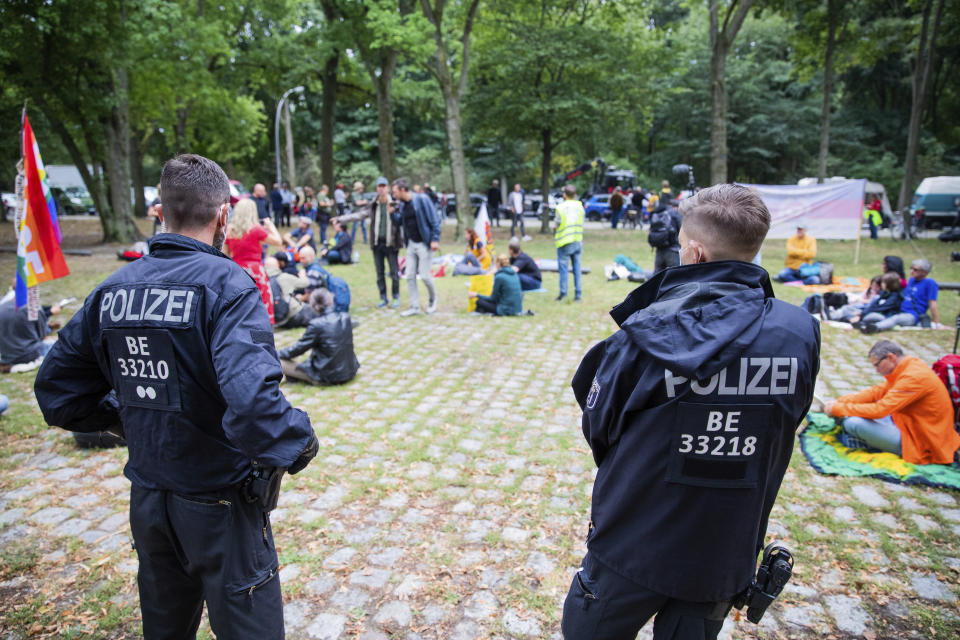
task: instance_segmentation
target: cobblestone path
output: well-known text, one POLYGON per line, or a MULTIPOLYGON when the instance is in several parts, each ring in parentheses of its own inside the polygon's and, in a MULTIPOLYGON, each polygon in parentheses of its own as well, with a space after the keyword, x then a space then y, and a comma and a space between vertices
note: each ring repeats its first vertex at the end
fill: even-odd
MULTIPOLYGON (((586 348, 613 328, 605 314, 590 311, 551 326, 539 319, 490 319, 448 313, 404 319, 369 309, 358 312, 357 351, 362 364, 358 378, 347 386, 325 390, 285 383, 287 398, 310 412, 321 443, 321 454, 303 474, 285 480, 280 504, 272 518, 280 559, 289 639, 559 638, 559 615, 570 578, 583 552, 594 466, 579 429, 579 413, 568 383, 586 348)), ((758 626, 729 618, 723 638, 949 638, 959 633, 960 507, 957 493, 819 475, 810 468, 797 447, 771 520, 770 535, 786 540, 798 556, 794 580, 758 626)), ((23 435, 0 435, 0 637, 136 637, 139 632, 135 557, 127 517, 129 483, 121 473, 126 451, 81 451, 66 432, 38 427, 23 435)), ((880 380, 866 361, 867 337, 826 327, 819 393, 829 398, 880 380)), ((949 338, 924 332, 895 333, 909 351, 931 362, 945 350, 949 338)), ((28 399, 32 374, 17 383, 28 399)), ((295 336, 280 333, 280 344, 295 336)), ((29 418, 40 424, 35 407, 29 418)))

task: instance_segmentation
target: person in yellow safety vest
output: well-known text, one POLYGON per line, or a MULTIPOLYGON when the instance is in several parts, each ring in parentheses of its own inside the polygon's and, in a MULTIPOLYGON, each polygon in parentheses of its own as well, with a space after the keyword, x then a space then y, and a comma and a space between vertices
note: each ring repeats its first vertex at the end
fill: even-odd
POLYGON ((873 202, 864 210, 864 217, 867 221, 869 225, 871 239, 877 240, 878 236, 878 230, 883 221, 883 217, 880 211, 882 205, 879 198, 875 198, 873 202))
POLYGON ((574 301, 580 301, 582 296, 581 281, 581 261, 584 217, 585 213, 582 203, 575 199, 576 189, 571 183, 563 188, 564 201, 556 208, 556 218, 555 245, 557 249, 557 257, 559 277, 559 294, 555 300, 563 300, 567 294, 567 260, 571 260, 573 272, 575 295, 574 301))

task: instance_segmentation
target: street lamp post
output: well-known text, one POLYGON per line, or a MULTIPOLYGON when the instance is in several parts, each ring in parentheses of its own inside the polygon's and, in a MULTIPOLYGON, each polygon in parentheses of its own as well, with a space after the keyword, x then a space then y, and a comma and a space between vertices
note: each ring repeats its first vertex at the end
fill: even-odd
POLYGON ((275 152, 276 162, 277 184, 282 186, 281 173, 281 163, 279 147, 280 143, 279 123, 281 110, 285 101, 292 92, 301 93, 305 90, 303 86, 297 86, 286 91, 279 100, 277 105, 275 119, 275 152))

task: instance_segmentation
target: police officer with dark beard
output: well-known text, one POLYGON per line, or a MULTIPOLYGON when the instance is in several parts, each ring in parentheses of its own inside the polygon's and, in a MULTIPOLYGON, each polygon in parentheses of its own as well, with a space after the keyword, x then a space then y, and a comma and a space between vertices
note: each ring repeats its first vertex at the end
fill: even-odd
POLYGON ((767 272, 751 263, 770 227, 770 213, 756 194, 739 185, 721 184, 701 191, 681 204, 680 266, 664 270, 629 295, 611 314, 621 329, 589 351, 572 381, 575 395, 583 410, 582 429, 598 466, 586 554, 564 604, 562 628, 565 639, 633 640, 642 626, 654 615, 654 639, 715 640, 736 596, 748 592, 766 533, 767 521, 791 455, 796 430, 810 406, 819 365, 820 334, 817 322, 801 308, 774 299, 767 272))
POLYGON ((130 456, 123 472, 131 482, 130 523, 139 561, 138 579, 144 638, 194 638, 206 600, 212 632, 220 638, 283 638, 284 632, 277 557, 269 520, 283 469, 296 474, 318 453, 318 442, 307 415, 289 404, 277 387, 282 375, 268 318, 255 282, 221 251, 229 207, 228 178, 217 164, 199 155, 181 155, 165 163, 161 177, 162 217, 169 232, 152 238, 149 255, 112 274, 88 296, 81 311, 66 325, 38 373, 34 392, 47 423, 83 433, 113 426, 124 430, 130 456))

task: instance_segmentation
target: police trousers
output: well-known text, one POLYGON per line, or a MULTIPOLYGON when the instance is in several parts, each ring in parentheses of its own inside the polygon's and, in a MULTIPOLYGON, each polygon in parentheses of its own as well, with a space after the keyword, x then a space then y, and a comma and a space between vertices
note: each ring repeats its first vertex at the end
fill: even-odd
POLYGON ((642 587, 624 578, 595 559, 588 552, 583 560, 581 570, 575 574, 563 607, 562 632, 565 640, 634 640, 641 628, 654 614, 654 640, 716 640, 732 603, 702 603, 677 600, 642 587))
POLYGON ((133 484, 131 489, 130 522, 139 561, 138 579, 144 639, 195 639, 205 600, 212 631, 219 640, 255 638, 280 639, 284 637, 281 590, 278 574, 278 560, 268 516, 258 505, 246 502, 234 488, 201 495, 189 495, 149 489, 133 484))

